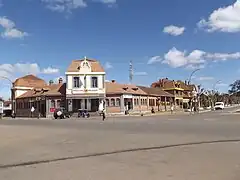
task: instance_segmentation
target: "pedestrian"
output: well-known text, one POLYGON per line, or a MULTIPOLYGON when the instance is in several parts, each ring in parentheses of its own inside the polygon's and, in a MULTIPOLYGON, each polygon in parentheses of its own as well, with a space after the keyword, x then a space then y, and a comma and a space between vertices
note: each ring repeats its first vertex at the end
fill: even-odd
POLYGON ((102 120, 105 121, 106 117, 105 113, 105 109, 103 109, 102 114, 102 120))
POLYGON ((171 114, 173 114, 173 111, 174 109, 173 105, 171 105, 171 114))

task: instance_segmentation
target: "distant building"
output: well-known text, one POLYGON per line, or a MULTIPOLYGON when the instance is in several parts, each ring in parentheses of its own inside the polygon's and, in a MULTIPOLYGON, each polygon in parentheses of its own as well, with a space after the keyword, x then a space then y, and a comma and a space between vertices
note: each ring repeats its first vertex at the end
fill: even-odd
POLYGON ((159 88, 173 95, 174 97, 174 102, 173 102, 176 108, 188 108, 190 100, 193 99, 194 95, 196 94, 197 90, 195 85, 189 85, 185 82, 178 80, 179 81, 171 80, 170 80, 167 78, 163 79, 160 79, 159 81, 152 83, 151 87, 155 88, 159 88))
POLYGON ((85 57, 84 59, 72 61, 67 70, 66 75, 66 82, 67 84, 66 89, 66 93, 67 107, 68 111, 76 112, 80 109, 85 109, 94 112, 98 111, 99 103, 105 99, 105 72, 99 61, 95 60, 89 59, 85 57))
MULTIPOLYGON (((28 117, 32 116, 37 117, 40 113, 41 117, 52 117, 53 113, 56 108, 65 107, 66 91, 66 84, 62 82, 64 81, 60 77, 58 84, 53 84, 52 80, 48 85, 43 83, 37 87, 33 88, 32 88, 16 98, 16 115, 19 117, 28 117), (35 111, 31 114, 31 108, 34 107, 35 111)), ((33 79, 37 79, 39 78, 35 78, 33 79)))
POLYGON ((13 82, 12 93, 12 103, 13 101, 12 108, 15 112, 16 110, 16 101, 15 103, 16 98, 17 98, 30 90, 37 89, 35 88, 40 88, 47 85, 47 84, 44 80, 37 77, 33 75, 27 75, 22 77, 21 77, 17 79, 13 82))
POLYGON ((170 94, 160 89, 153 88, 133 85, 134 84, 122 84, 118 83, 114 80, 110 81, 112 82, 106 82, 106 105, 107 113, 111 114, 112 113, 124 113, 127 109, 130 113, 139 112, 150 112, 153 107, 155 111, 166 111, 170 109, 170 102, 173 101, 173 95, 170 94))

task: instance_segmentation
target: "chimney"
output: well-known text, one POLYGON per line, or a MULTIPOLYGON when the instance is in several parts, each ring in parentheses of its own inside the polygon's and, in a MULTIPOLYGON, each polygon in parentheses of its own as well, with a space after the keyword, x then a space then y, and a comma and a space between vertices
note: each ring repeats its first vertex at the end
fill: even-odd
POLYGON ((111 80, 112 84, 113 83, 117 82, 115 80, 111 80))
POLYGON ((62 84, 63 83, 63 79, 61 78, 59 78, 59 84, 62 84))
POLYGON ((50 80, 49 83, 49 85, 52 85, 54 83, 53 80, 50 80))

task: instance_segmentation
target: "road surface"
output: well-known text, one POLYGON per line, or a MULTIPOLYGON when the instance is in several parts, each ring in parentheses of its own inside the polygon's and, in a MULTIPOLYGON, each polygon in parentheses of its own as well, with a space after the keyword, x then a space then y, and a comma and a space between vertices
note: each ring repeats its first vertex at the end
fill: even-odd
POLYGON ((81 179, 88 180, 96 179, 105 180, 112 179, 116 180, 145 179, 157 180, 161 179, 174 180, 193 180, 207 179, 216 180, 240 180, 240 160, 239 156, 240 148, 240 114, 232 113, 235 108, 230 108, 222 111, 204 113, 192 115, 186 114, 134 117, 109 118, 104 122, 99 119, 88 120, 84 119, 52 120, 23 120, 19 119, 11 120, 0 120, 0 179, 7 180, 77 180, 81 179))

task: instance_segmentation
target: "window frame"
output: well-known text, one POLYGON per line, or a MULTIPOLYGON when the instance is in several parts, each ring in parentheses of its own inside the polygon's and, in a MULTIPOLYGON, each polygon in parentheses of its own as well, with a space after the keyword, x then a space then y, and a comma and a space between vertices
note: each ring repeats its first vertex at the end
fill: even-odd
POLYGON ((98 88, 99 86, 98 81, 98 77, 96 76, 92 76, 91 79, 91 88, 98 88), (94 78, 96 82, 94 84, 94 78))
POLYGON ((73 88, 80 88, 80 77, 79 76, 75 76, 74 78, 73 76, 73 88), (75 78, 76 79, 79 79, 77 80, 76 81, 75 83, 75 78), (77 86, 74 85, 79 85, 77 86))
POLYGON ((115 107, 116 106, 116 102, 114 98, 111 98, 110 101, 110 105, 111 107, 115 107), (112 102, 113 102, 113 103, 112 104, 112 102))

